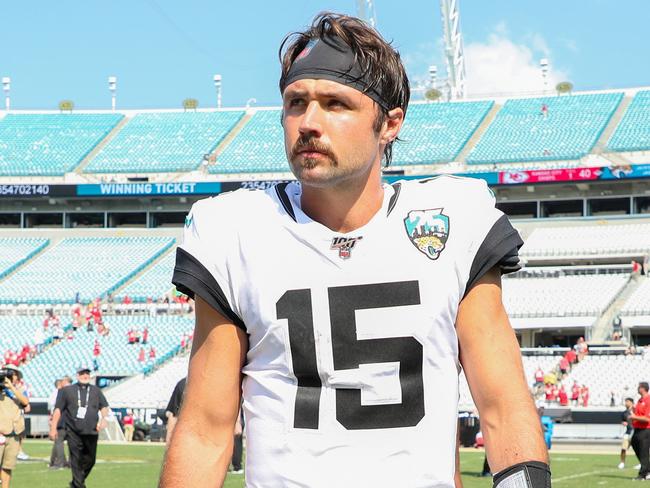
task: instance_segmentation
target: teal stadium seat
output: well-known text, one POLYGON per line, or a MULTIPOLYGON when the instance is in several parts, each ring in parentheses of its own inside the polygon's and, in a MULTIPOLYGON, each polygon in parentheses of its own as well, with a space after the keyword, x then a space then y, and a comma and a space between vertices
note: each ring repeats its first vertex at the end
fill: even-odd
MULTIPOLYGON (((149 364, 137 362, 140 344, 127 345, 127 331, 133 327, 142 331, 145 326, 149 329, 149 342, 144 347, 148 359, 149 346, 156 348, 156 363, 160 362, 173 351, 177 351, 183 335, 191 333, 194 326, 194 318, 190 316, 161 315, 154 317, 129 315, 131 316, 108 316, 103 318, 110 327, 110 333, 107 337, 100 336, 94 332, 87 332, 83 327, 74 333, 72 340, 65 339, 38 355, 23 368, 24 376, 33 396, 40 398, 47 397, 54 388, 54 380, 65 375, 74 376, 77 367, 82 364, 92 365, 94 340, 99 339, 101 350, 98 374, 128 376, 142 372, 149 364)), ((41 322, 31 316, 32 323, 21 330, 24 335, 27 331, 30 335, 41 322)), ((0 317, 0 331, 3 330, 3 318, 0 317)), ((20 321, 21 328, 25 320, 20 321)))
POLYGON ((511 99, 506 102, 467 159, 467 164, 484 164, 534 161, 575 160, 585 156, 592 149, 623 97, 623 93, 608 93, 523 99, 511 99), (548 108, 548 115, 544 116, 541 109, 545 103, 548 108))
POLYGON ((218 157, 215 165, 209 167, 209 172, 215 174, 250 173, 267 172, 290 172, 289 165, 286 158, 284 146, 284 135, 281 123, 281 110, 260 110, 255 113, 236 136, 218 157))
POLYGON ((650 91, 640 91, 635 96, 628 107, 626 112, 621 121, 618 125, 608 144, 609 150, 622 152, 627 151, 641 151, 650 149, 650 91))
POLYGON ((132 118, 120 131, 93 159, 84 170, 89 173, 136 173, 185 172, 197 169, 203 161, 203 156, 212 151, 235 126, 243 115, 244 111, 142 113, 132 118))
POLYGON ((408 109, 404 125, 400 135, 400 140, 394 144, 393 160, 392 164, 396 166, 441 163, 454 161, 473 133, 485 117, 493 105, 492 101, 479 102, 440 103, 412 104, 408 109))
POLYGON ((73 170, 83 159, 119 122, 124 116, 120 114, 9 114, 0 120, 0 176, 61 176, 73 170))
POLYGON ((16 268, 28 260, 50 243, 48 238, 0 238, 0 278, 4 277, 16 268))
POLYGON ((77 237, 62 239, 34 258, 6 279, 0 282, 0 303, 7 304, 23 303, 30 304, 45 304, 74 303, 75 293, 79 292, 81 301, 88 302, 97 297, 103 296, 120 286, 145 267, 151 261, 174 245, 176 239, 169 237, 77 237))
POLYGON ((115 298, 120 303, 126 294, 135 302, 141 303, 146 302, 149 297, 155 301, 160 298, 172 288, 171 280, 175 263, 176 250, 172 250, 135 280, 125 287, 121 291, 115 298))

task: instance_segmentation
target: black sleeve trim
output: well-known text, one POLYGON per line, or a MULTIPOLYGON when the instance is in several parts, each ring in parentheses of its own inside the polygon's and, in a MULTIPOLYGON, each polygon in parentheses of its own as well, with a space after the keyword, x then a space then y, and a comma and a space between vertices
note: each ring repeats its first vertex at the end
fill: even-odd
POLYGON ((524 244, 517 230, 512 227, 507 217, 503 215, 494 223, 477 252, 471 267, 468 281, 465 290, 465 296, 476 282, 491 269, 498 265, 503 275, 517 271, 521 268, 518 252, 519 248, 524 244))
POLYGON ((243 321, 231 308, 221 288, 210 272, 196 258, 186 251, 179 247, 176 253, 176 262, 172 282, 177 288, 181 292, 193 299, 197 295, 223 315, 228 318, 237 326, 246 331, 246 327, 243 321))

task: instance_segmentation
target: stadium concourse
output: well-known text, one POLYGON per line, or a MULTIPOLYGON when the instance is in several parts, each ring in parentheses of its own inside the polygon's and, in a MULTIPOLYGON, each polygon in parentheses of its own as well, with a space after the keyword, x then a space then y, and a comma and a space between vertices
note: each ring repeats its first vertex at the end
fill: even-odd
MULTIPOLYGON (((27 111, 0 112, 0 349, 5 361, 22 367, 34 406, 28 417, 31 437, 47 433, 47 400, 58 377, 73 375, 78 364, 91 363, 118 420, 128 408, 149 428, 140 435, 164 440, 161 414, 176 382, 186 374, 193 323, 192 306, 171 287, 170 278, 187 211, 199 198, 241 188, 263 189, 290 178, 284 150, 279 107, 189 111, 169 110, 88 111, 67 113, 27 111)), ((385 181, 392 184, 403 178, 424 178, 447 174, 485 179, 495 193, 498 207, 512 219, 525 241, 521 254, 525 268, 503 279, 504 302, 522 349, 523 362, 531 391, 555 422, 555 440, 615 439, 621 435, 620 414, 624 397, 636 397, 636 383, 650 380, 650 281, 647 274, 650 249, 650 89, 635 89, 439 103, 412 102, 385 181)), ((466 383, 461 373, 460 410, 465 419, 475 409, 466 383)), ((478 424, 464 421, 463 443, 472 445, 478 424)), ((109 436, 120 438, 117 426, 109 436)))

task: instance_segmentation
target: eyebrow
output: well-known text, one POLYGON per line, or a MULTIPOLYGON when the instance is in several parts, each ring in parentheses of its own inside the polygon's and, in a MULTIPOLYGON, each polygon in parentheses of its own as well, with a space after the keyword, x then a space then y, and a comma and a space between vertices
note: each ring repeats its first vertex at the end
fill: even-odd
MULTIPOLYGON (((325 91, 321 91, 316 95, 320 97, 331 98, 338 98, 346 100, 344 101, 352 102, 351 97, 342 91, 332 90, 325 91)), ((305 97, 310 93, 306 90, 298 89, 289 89, 284 92, 283 99, 301 97, 305 97)))

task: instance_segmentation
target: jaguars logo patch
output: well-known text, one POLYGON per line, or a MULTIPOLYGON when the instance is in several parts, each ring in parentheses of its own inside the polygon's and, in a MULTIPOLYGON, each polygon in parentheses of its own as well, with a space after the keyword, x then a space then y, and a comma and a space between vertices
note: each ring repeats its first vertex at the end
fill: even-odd
POLYGON ((449 217, 442 213, 442 207, 437 209, 419 210, 411 210, 404 220, 405 228, 408 236, 410 240, 417 249, 424 254, 431 260, 436 260, 444 249, 449 235, 449 217))

